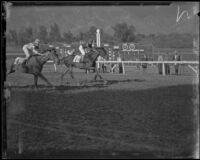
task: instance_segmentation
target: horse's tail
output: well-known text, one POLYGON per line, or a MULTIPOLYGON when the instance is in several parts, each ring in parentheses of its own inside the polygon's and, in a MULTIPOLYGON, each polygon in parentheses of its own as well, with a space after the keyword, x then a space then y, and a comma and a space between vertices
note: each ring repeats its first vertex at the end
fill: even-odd
POLYGON ((19 57, 15 58, 15 59, 13 63, 14 64, 18 64, 19 62, 20 57, 19 57))
POLYGON ((15 62, 18 57, 14 59, 15 58, 13 58, 6 61, 6 67, 5 65, 6 69, 6 75, 10 74, 10 73, 14 72, 14 70, 15 62))

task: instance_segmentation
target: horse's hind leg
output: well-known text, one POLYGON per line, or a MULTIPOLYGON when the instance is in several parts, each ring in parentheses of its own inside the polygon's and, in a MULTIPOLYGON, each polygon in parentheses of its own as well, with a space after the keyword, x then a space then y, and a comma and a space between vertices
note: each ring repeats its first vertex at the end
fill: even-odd
POLYGON ((74 79, 73 71, 73 67, 71 67, 70 70, 70 74, 72 79, 74 79))
POLYGON ((53 86, 42 73, 39 73, 38 76, 49 85, 53 87, 53 86))
POLYGON ((11 70, 7 70, 6 75, 7 76, 11 73, 13 72, 11 70))
POLYGON ((7 76, 12 73, 15 72, 13 63, 7 70, 6 72, 6 76, 7 76))
POLYGON ((34 80, 35 88, 37 88, 38 76, 39 75, 34 75, 34 80))
POLYGON ((96 72, 94 79, 96 82, 97 78, 98 77, 101 79, 103 79, 101 75, 100 76, 98 68, 95 68, 96 72))

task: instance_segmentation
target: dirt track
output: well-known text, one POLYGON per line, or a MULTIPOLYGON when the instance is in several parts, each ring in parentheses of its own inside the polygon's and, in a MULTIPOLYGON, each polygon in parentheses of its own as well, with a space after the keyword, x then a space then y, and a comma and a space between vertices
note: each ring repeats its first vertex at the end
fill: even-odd
POLYGON ((32 89, 33 79, 32 75, 16 74, 10 75, 7 80, 13 84, 11 95, 11 99, 7 106, 7 130, 8 152, 10 157, 23 156, 32 156, 37 157, 41 156, 50 157, 61 157, 63 158, 73 156, 99 157, 103 158, 113 156, 120 156, 130 158, 153 158, 188 157, 192 157, 195 140, 193 134, 195 130, 194 121, 194 99, 198 96, 194 86, 195 76, 187 67, 181 76, 170 75, 164 77, 157 74, 156 68, 151 68, 144 72, 131 68, 127 69, 126 75, 109 74, 107 73, 102 75, 106 81, 93 82, 94 74, 86 75, 83 71, 79 72, 75 69, 75 80, 71 80, 69 76, 65 77, 65 83, 60 87, 60 73, 56 73, 52 72, 53 66, 46 66, 44 69, 44 75, 57 87, 55 89, 48 88, 45 83, 39 80, 39 89, 36 91, 32 89))

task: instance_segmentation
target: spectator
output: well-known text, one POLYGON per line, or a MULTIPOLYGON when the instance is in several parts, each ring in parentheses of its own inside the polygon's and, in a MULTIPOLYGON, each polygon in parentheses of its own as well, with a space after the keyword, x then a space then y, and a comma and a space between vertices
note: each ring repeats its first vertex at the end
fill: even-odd
MULTIPOLYGON (((143 63, 142 66, 144 72, 147 68, 147 63, 143 63)), ((148 59, 146 55, 144 55, 142 59, 142 61, 148 61, 148 59)))
MULTIPOLYGON (((179 56, 176 50, 175 51, 175 55, 173 56, 173 60, 176 61, 181 61, 181 59, 180 54, 179 56)), ((174 66, 175 70, 175 74, 178 75, 179 69, 179 64, 175 63, 174 66)))
MULTIPOLYGON (((169 75, 170 73, 170 68, 169 64, 165 64, 165 71, 166 75, 169 75)), ((165 56, 165 61, 170 61, 169 53, 168 52, 165 56)))

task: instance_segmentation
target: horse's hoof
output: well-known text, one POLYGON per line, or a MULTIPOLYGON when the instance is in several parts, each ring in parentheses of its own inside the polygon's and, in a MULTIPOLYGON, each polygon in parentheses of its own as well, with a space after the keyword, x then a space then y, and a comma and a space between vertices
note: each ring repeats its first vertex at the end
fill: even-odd
POLYGON ((51 89, 56 89, 56 87, 54 86, 52 86, 51 89))
POLYGON ((103 81, 105 85, 106 84, 109 82, 105 80, 103 81))
POLYGON ((52 89, 53 88, 56 87, 54 85, 50 85, 52 89))

